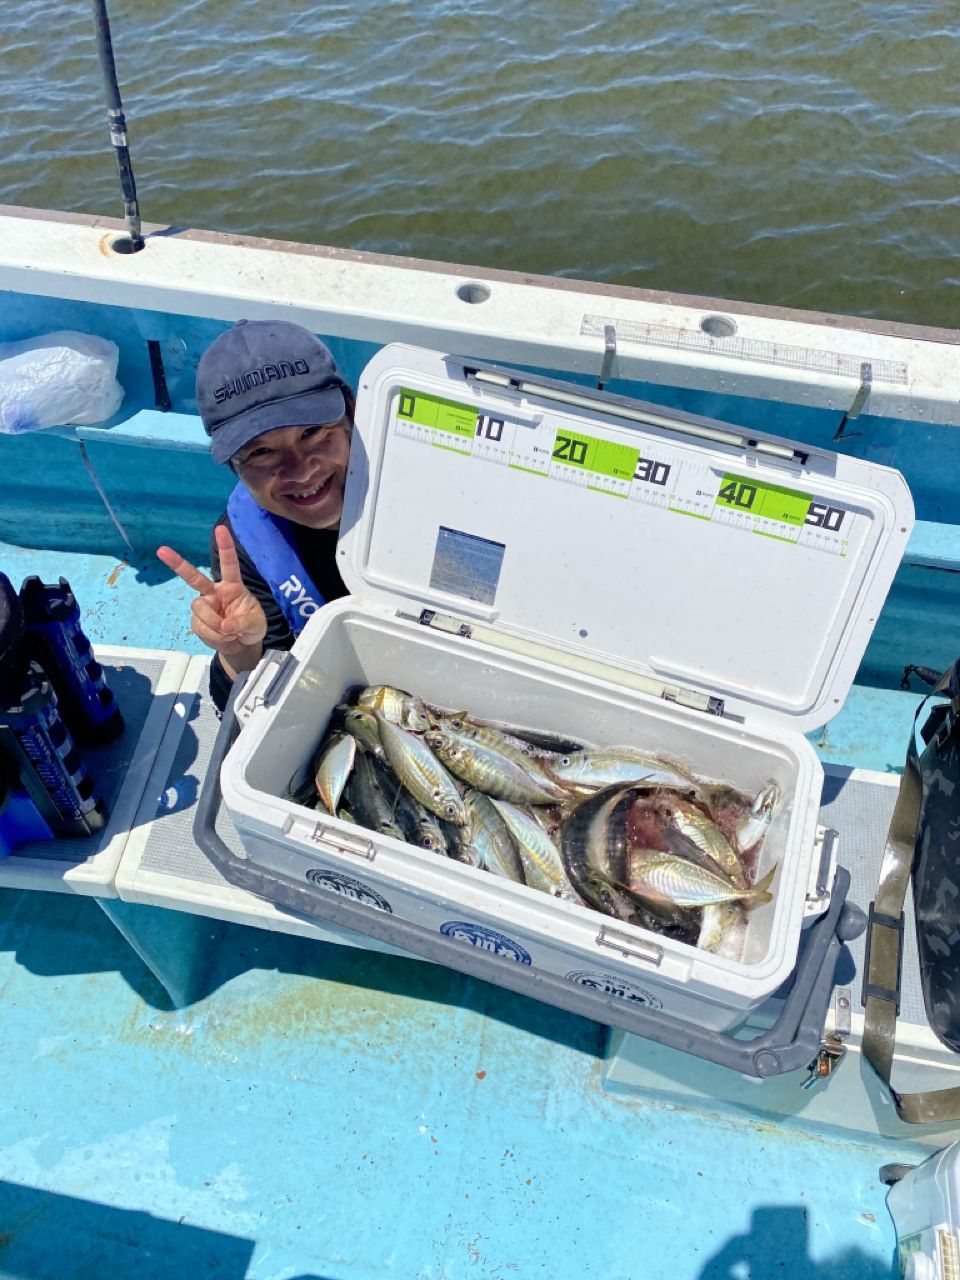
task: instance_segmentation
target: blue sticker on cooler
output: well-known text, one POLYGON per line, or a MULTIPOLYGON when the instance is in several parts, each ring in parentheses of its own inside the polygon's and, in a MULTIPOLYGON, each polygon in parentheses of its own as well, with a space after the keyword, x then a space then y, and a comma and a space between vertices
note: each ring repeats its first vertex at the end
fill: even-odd
POLYGON ((445 936, 467 943, 477 949, 513 960, 527 966, 532 964, 531 956, 519 943, 496 931, 478 924, 460 921, 451 921, 440 926, 440 932, 445 936))
POLYGON ((306 872, 306 879, 318 887, 380 910, 389 914, 393 914, 392 908, 388 901, 377 892, 361 882, 341 873, 323 869, 312 869, 306 872))
POLYGON ((566 980, 595 990, 604 995, 612 996, 656 1010, 663 1009, 662 1001, 647 990, 630 980, 606 973, 585 971, 571 971, 564 976, 566 980))

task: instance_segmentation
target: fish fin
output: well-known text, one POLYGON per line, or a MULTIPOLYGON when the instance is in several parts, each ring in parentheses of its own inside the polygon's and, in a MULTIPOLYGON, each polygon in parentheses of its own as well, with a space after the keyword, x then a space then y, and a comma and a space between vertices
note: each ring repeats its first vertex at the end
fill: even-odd
POLYGON ((778 868, 778 864, 774 864, 768 873, 754 886, 750 896, 751 905, 762 905, 773 900, 774 895, 768 890, 771 884, 778 868))
POLYGON ((667 851, 698 866, 733 885, 729 875, 719 862, 687 836, 674 828, 668 827, 663 830, 663 841, 667 846, 667 851))

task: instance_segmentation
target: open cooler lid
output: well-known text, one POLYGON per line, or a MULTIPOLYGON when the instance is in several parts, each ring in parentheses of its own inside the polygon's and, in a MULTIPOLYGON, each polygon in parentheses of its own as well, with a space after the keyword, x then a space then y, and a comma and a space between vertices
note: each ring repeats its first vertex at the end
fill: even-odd
POLYGON ((802 733, 829 720, 843 704, 914 523, 912 500, 903 477, 892 469, 722 423, 510 369, 394 343, 380 350, 361 376, 338 555, 342 576, 354 596, 422 620, 433 612, 476 638, 562 651, 566 663, 629 682, 648 676, 669 686, 665 696, 692 689, 709 710, 747 719, 786 718, 802 733))

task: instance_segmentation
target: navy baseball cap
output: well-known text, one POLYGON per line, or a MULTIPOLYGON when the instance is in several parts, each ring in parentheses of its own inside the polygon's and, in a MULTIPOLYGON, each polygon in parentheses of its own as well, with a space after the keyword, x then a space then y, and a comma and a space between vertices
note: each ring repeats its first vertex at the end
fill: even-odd
POLYGON ((241 321, 210 344, 198 363, 196 382, 197 405, 210 440, 213 459, 222 464, 259 435, 276 428, 334 423, 345 415, 344 383, 329 348, 300 325, 281 321, 241 321))

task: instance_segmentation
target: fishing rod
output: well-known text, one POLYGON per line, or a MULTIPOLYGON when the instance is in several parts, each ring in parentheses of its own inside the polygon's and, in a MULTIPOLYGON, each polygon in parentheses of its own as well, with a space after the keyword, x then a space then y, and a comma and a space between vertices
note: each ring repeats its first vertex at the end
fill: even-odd
MULTIPOLYGON (((129 234, 128 240, 115 239, 111 245, 115 252, 134 253, 145 248, 135 182, 128 144, 125 119, 115 66, 109 17, 105 0, 92 0, 100 64, 105 88, 110 139, 115 151, 124 201, 124 212, 129 234)), ((170 410, 171 404, 159 340, 148 339, 147 344, 157 409, 165 412, 170 410)))
POLYGON ((125 120, 115 66, 109 19, 105 0, 92 0, 99 56, 107 100, 107 116, 111 142, 115 150, 124 202, 124 211, 129 233, 129 245, 125 247, 127 252, 134 253, 144 248, 136 187, 128 145, 125 120))

